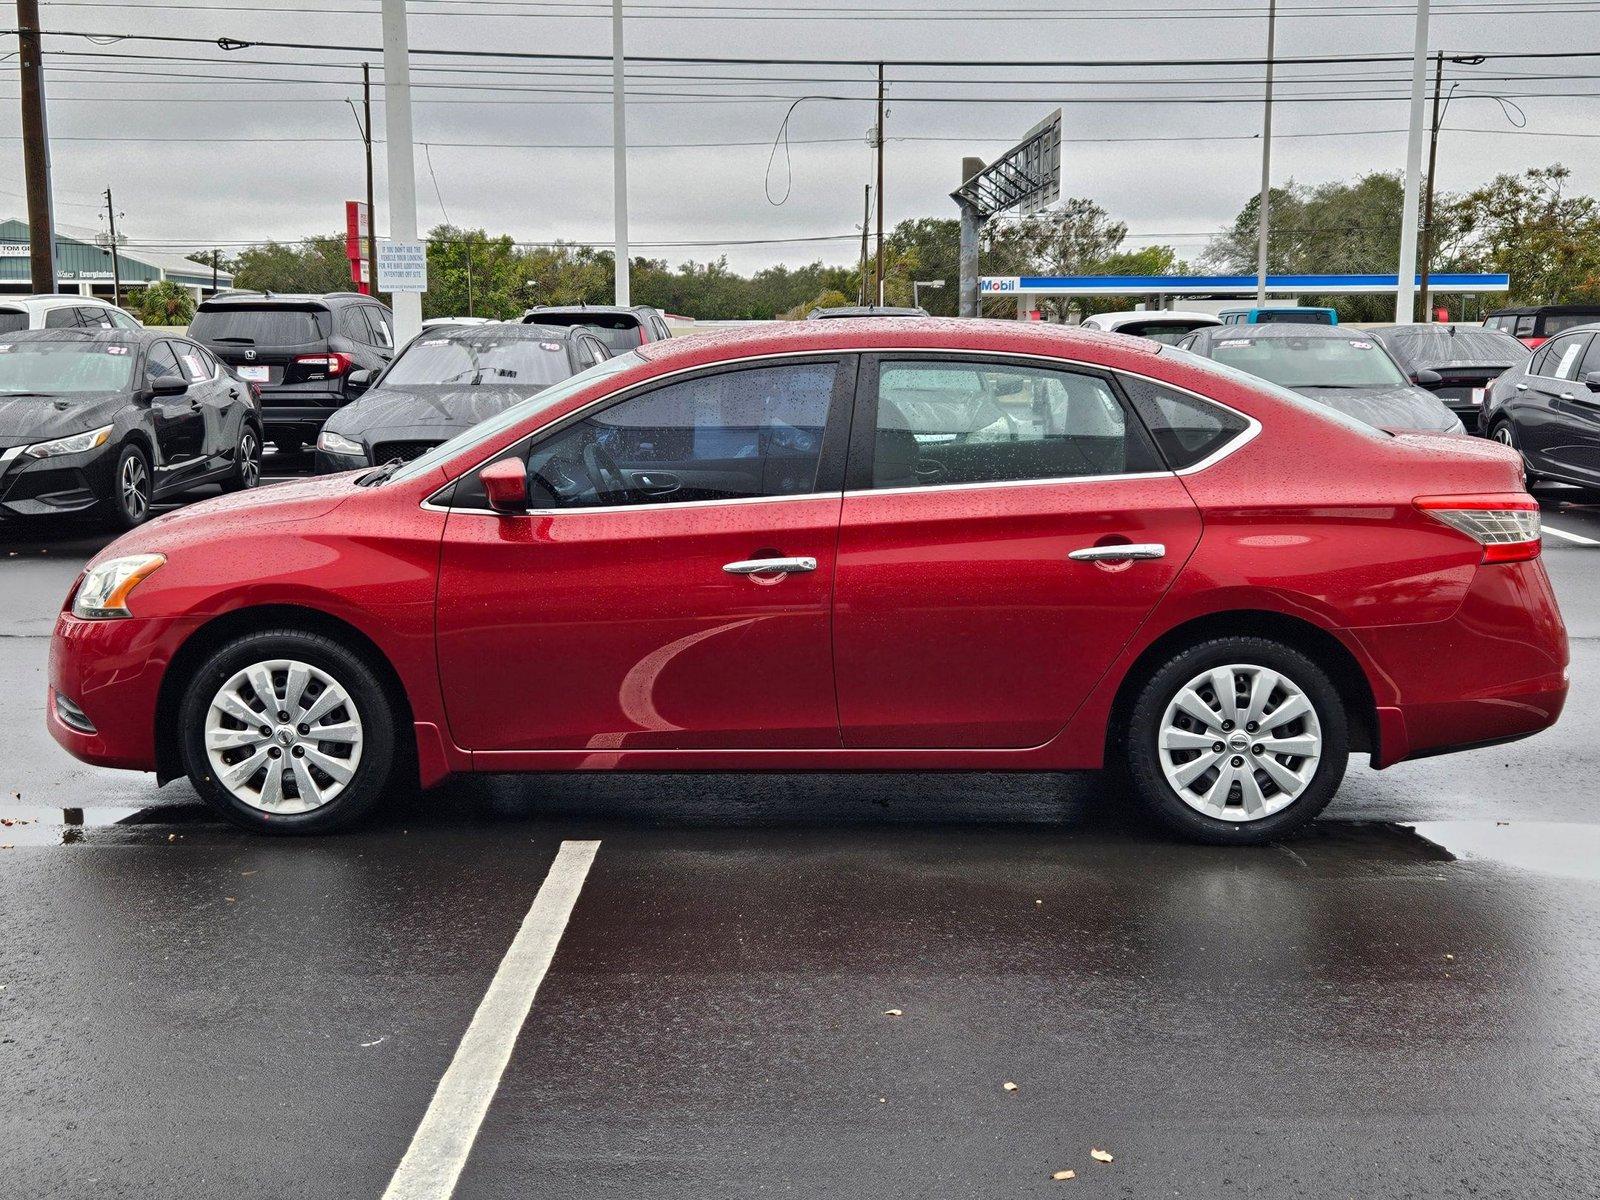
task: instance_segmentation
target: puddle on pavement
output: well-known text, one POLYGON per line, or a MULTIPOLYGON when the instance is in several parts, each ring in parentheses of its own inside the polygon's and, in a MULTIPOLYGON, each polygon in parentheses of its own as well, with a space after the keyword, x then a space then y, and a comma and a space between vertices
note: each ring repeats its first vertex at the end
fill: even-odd
POLYGON ((1453 821, 1412 823, 1403 826, 1461 860, 1492 862, 1536 873, 1570 879, 1600 880, 1600 825, 1560 822, 1514 821, 1453 821))

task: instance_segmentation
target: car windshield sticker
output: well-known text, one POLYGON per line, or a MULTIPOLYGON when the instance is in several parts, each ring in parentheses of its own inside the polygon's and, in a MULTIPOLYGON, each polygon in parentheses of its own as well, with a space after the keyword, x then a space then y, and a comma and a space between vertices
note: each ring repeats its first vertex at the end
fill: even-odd
POLYGON ((549 342, 541 342, 540 345, 543 350, 550 352, 557 352, 561 350, 563 346, 559 343, 549 342))
POLYGON ((1373 343, 1369 341, 1352 340, 1348 343, 1352 347, 1361 350, 1369 350, 1373 348, 1373 343))
POLYGON ((1217 342, 1218 348, 1230 348, 1247 347, 1251 344, 1249 340, 1243 339, 1228 339, 1217 342))
POLYGON ((129 352, 128 347, 120 345, 110 345, 106 347, 106 353, 117 355, 124 355, 129 352))

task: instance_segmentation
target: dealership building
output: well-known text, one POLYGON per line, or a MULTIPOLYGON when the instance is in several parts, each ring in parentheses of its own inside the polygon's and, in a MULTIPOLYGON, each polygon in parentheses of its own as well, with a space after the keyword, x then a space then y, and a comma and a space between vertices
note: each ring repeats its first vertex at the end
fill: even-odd
MULTIPOLYGON (((118 246, 116 272, 124 289, 167 280, 187 288, 196 300, 232 286, 232 273, 195 262, 179 251, 136 249, 118 246)), ((113 261, 110 246, 101 244, 97 232, 56 225, 57 292, 112 299, 114 287, 113 261)), ((29 228, 25 220, 0 219, 0 294, 31 294, 29 228)))

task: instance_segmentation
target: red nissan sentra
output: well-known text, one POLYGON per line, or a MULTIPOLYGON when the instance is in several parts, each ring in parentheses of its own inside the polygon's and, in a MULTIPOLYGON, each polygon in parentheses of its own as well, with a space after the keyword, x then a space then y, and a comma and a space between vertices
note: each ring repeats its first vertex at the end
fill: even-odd
POLYGON ((1528 736, 1556 721, 1568 689, 1566 633, 1541 561, 1539 516, 1513 452, 1492 443, 1384 432, 1255 378, 1143 339, 1002 322, 872 321, 797 324, 648 344, 553 387, 414 460, 221 498, 151 521, 101 552, 74 586, 54 631, 47 721, 57 741, 86 762, 184 776, 223 814, 256 829, 303 833, 343 826, 400 791, 467 771, 674 770, 1058 770, 1125 765, 1137 798, 1182 834, 1217 843, 1261 843, 1307 823, 1332 799, 1353 750, 1377 765, 1528 736))

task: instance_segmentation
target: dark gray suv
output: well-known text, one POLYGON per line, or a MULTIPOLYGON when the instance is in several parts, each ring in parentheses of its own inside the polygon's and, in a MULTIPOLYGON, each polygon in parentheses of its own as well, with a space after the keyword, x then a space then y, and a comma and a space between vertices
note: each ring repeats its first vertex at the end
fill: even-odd
POLYGON ((201 302, 189 327, 189 334, 259 389, 267 439, 287 453, 315 443, 323 422, 358 393, 348 386, 354 372, 382 370, 395 354, 391 310, 371 297, 356 293, 295 295, 266 292, 229 292, 201 302))

